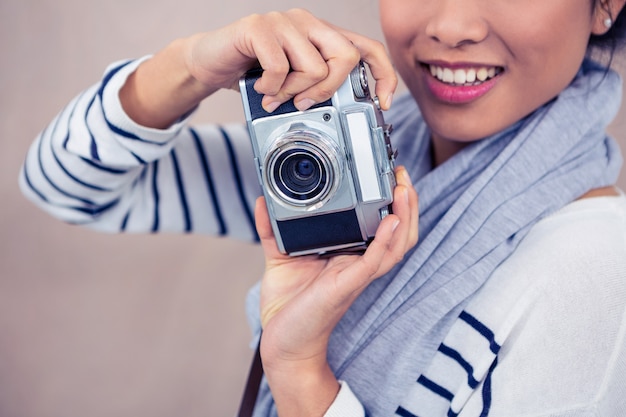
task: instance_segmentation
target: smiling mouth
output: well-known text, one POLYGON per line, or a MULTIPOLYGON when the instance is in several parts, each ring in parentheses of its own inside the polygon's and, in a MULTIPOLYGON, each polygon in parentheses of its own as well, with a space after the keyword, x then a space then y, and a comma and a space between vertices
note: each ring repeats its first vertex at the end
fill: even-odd
POLYGON ((431 64, 426 66, 429 70, 432 76, 443 83, 455 86, 476 86, 497 76, 502 73, 504 69, 501 67, 485 67, 467 68, 461 69, 462 68, 453 69, 431 64))

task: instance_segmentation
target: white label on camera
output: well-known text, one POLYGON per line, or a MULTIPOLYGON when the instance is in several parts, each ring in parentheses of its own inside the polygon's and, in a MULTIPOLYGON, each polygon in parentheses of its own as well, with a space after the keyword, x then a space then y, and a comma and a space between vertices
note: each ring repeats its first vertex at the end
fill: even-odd
POLYGON ((346 116, 352 148, 354 162, 356 167, 359 185, 363 202, 377 201, 382 199, 378 176, 372 146, 370 126, 365 113, 358 113, 348 113, 346 116))

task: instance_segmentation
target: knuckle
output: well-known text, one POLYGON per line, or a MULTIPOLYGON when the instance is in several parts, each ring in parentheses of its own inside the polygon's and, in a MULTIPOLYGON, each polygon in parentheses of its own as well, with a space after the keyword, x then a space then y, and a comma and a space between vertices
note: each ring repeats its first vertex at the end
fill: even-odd
POLYGON ((297 8, 292 8, 287 11, 286 13, 287 15, 292 16, 296 18, 310 17, 311 15, 312 14, 305 9, 296 7, 297 8))
POLYGON ((379 264, 372 262, 368 259, 363 258, 362 257, 364 266, 363 270, 364 274, 368 277, 370 277, 374 276, 377 272, 379 268, 379 264))
POLYGON ((323 80, 328 76, 329 72, 328 66, 325 64, 321 64, 317 65, 313 65, 308 71, 309 75, 313 81, 318 82, 323 80))
POLYGON ((317 92, 316 94, 322 99, 327 99, 333 96, 334 92, 334 90, 330 88, 326 85, 318 85, 317 88, 317 92))
POLYGON ((257 21, 259 25, 260 29, 267 31, 269 27, 271 30, 277 33, 283 32, 287 28, 291 28, 290 18, 284 13, 277 11, 271 11, 261 15, 257 15, 258 17, 257 21))
POLYGON ((371 40, 372 43, 371 48, 377 53, 382 53, 386 54, 386 48, 384 44, 381 41, 377 40, 371 40))
POLYGON ((270 20, 280 20, 282 19, 282 15, 280 12, 276 11, 269 11, 271 12, 267 12, 264 16, 265 16, 270 20))
POLYGON ((298 94, 300 92, 290 88, 282 88, 278 94, 279 97, 284 100, 288 100, 292 98, 298 94))
POLYGON ((388 260, 394 265, 395 265, 402 261, 404 257, 404 253, 401 253, 397 251, 391 251, 388 255, 388 260))
POLYGON ((263 16, 257 13, 253 14, 251 14, 241 19, 241 22, 250 27, 255 27, 263 25, 263 16))
POLYGON ((286 61, 280 61, 276 60, 263 68, 264 75, 266 74, 272 77, 285 77, 289 73, 290 69, 289 63, 286 61))
POLYGON ((344 55, 344 59, 354 67, 361 59, 361 54, 359 50, 354 46, 353 46, 349 48, 348 48, 344 55))

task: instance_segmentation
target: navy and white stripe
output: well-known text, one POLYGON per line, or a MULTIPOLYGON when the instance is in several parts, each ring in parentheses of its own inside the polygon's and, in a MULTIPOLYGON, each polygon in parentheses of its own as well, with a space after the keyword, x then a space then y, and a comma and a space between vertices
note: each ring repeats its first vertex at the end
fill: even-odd
POLYGON ((402 405, 398 407, 395 414, 401 417, 433 417, 438 416, 457 417, 471 397, 480 399, 480 407, 473 406, 472 417, 488 416, 491 399, 491 375, 496 367, 498 354, 501 348, 492 330, 480 320, 466 311, 462 311, 447 337, 440 345, 427 371, 418 377, 402 405))
POLYGON ((165 130, 149 129, 137 125, 125 115, 119 102, 118 93, 126 78, 142 61, 138 60, 115 64, 105 73, 102 82, 86 90, 67 105, 35 141, 28 153, 20 175, 20 184, 25 195, 51 214, 65 221, 109 232, 175 232, 223 235, 249 240, 257 240, 253 217, 254 200, 261 194, 253 162, 252 153, 245 125, 209 126, 192 129, 186 126, 184 120, 165 130))
POLYGON ((491 279, 456 318, 422 375, 417 375, 412 385, 397 408, 395 414, 401 417, 487 417, 498 385, 493 383, 494 373, 498 372, 498 365, 507 359, 502 348, 509 338, 523 323, 522 317, 526 317, 538 290, 536 286, 530 285, 529 281, 521 279, 506 283, 507 292, 502 291, 502 280, 507 278, 509 274, 503 273, 491 279))

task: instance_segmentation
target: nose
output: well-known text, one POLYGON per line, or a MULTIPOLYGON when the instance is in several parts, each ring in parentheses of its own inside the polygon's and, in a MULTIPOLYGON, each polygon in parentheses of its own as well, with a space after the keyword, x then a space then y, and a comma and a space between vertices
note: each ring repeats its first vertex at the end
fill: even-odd
POLYGON ((456 48, 468 44, 479 43, 487 37, 489 32, 489 27, 485 19, 484 14, 485 10, 478 6, 474 0, 439 0, 431 3, 436 4, 432 10, 432 13, 426 27, 426 33, 430 38, 451 48, 456 48))

